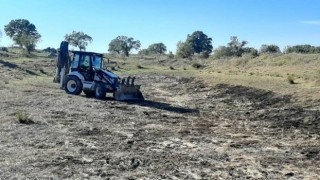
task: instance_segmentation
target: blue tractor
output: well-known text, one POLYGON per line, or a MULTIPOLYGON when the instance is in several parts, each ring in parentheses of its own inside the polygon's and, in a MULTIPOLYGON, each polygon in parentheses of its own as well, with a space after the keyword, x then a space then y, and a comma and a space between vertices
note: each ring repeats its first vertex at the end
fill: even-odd
POLYGON ((57 69, 56 73, 55 82, 60 82, 61 88, 65 89, 66 93, 75 95, 79 95, 83 92, 88 96, 93 96, 99 99, 103 99, 107 93, 112 93, 114 98, 115 99, 120 101, 135 100, 144 100, 143 96, 140 90, 140 85, 134 85, 135 77, 120 78, 120 77, 109 70, 104 69, 104 65, 103 54, 91 52, 77 51, 71 51, 71 59, 69 55, 68 43, 64 41, 60 44, 60 49, 57 62, 57 69))

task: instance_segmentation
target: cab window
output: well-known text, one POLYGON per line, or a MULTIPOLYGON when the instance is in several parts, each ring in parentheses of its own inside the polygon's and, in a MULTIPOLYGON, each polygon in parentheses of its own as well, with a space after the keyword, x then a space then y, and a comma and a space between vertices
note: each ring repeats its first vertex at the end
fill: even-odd
POLYGON ((80 57, 79 54, 75 54, 73 58, 73 62, 72 63, 71 68, 78 68, 79 60, 80 57))
POLYGON ((82 55, 80 59, 80 68, 89 69, 90 67, 90 55, 82 55))
POLYGON ((102 58, 99 56, 94 56, 93 58, 93 62, 92 62, 94 69, 98 69, 97 70, 101 69, 102 64, 101 66, 102 58))

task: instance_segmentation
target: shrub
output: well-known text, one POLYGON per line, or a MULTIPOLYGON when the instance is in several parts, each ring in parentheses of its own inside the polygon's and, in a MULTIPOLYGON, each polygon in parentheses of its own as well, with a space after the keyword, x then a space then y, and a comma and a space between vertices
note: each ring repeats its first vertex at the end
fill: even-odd
POLYGON ((281 53, 281 51, 279 47, 280 46, 275 45, 271 44, 273 45, 269 45, 263 44, 260 49, 260 53, 281 53))
POLYGON ((41 51, 46 52, 52 54, 56 54, 57 52, 58 51, 54 48, 48 47, 46 48, 41 51))
POLYGON ((24 124, 34 124, 34 122, 26 112, 19 110, 16 112, 16 115, 18 119, 19 123, 24 124))
POLYGON ((170 70, 174 70, 176 69, 172 66, 170 66, 169 68, 170 70))
POLYGON ((232 56, 232 53, 230 48, 225 46, 221 46, 215 49, 214 50, 214 55, 213 55, 215 59, 219 59, 225 57, 232 56))
POLYGON ((192 67, 198 69, 204 67, 199 63, 194 63, 193 62, 192 67))
POLYGON ((177 50, 176 55, 181 58, 190 58, 194 53, 194 52, 193 48, 191 44, 187 42, 178 42, 177 46, 177 50))
POLYGON ((295 80, 293 75, 288 74, 287 77, 287 81, 288 79, 289 84, 295 84, 294 80, 295 80))
POLYGON ((139 63, 137 66, 138 69, 143 69, 143 65, 142 67, 139 63))
POLYGON ((209 58, 209 53, 207 52, 201 52, 199 55, 199 56, 201 59, 205 59, 209 58))
POLYGON ((6 47, 1 47, 0 50, 6 52, 8 52, 8 48, 6 47))
POLYGON ((174 55, 171 50, 170 52, 169 50, 168 58, 170 59, 174 59, 175 56, 174 55))

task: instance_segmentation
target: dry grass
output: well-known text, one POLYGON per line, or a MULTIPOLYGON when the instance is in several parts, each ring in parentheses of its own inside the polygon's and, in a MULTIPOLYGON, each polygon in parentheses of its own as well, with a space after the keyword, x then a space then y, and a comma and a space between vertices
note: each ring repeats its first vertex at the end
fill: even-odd
MULTIPOLYGON (((192 68, 183 69, 184 65, 190 68, 193 62, 161 62, 137 59, 119 60, 122 68, 116 73, 138 75, 137 83, 142 85, 142 91, 147 101, 141 104, 114 101, 110 99, 102 101, 91 98, 87 98, 83 95, 75 96, 68 95, 58 88, 57 84, 52 84, 52 78, 42 73, 35 75, 25 73, 22 79, 13 78, 23 72, 19 69, 10 69, 0 66, 2 73, 11 82, 0 87, 0 93, 6 95, 0 97, 0 115, 2 119, 0 125, 1 156, 0 167, 0 177, 21 179, 25 178, 82 179, 144 179, 251 179, 316 179, 319 175, 319 133, 316 118, 320 111, 315 105, 316 101, 306 102, 313 108, 306 108, 304 103, 295 103, 293 98, 281 95, 291 95, 303 100, 320 89, 314 82, 319 73, 314 66, 315 60, 307 60, 307 65, 286 63, 280 66, 272 61, 290 57, 286 56, 266 56, 248 60, 237 66, 236 59, 200 62, 206 66, 200 70, 192 68), (286 79, 286 73, 295 74, 297 84, 291 86, 286 79), (34 122, 42 122, 28 126, 15 121, 27 122, 29 118, 34 122), (304 76, 311 78, 306 81, 302 75, 305 68, 310 70, 304 76), (144 68, 140 69, 136 67, 137 62, 144 68), (175 67, 175 71, 170 70, 170 66, 175 67)), ((25 63, 19 60, 14 60, 19 66, 33 70, 35 64, 50 65, 46 72, 52 72, 49 59, 25 63)))

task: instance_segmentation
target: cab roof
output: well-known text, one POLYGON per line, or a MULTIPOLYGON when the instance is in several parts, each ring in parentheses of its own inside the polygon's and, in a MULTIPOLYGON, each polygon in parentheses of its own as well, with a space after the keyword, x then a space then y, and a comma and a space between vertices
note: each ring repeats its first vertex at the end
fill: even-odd
POLYGON ((94 52, 79 51, 70 51, 74 54, 81 54, 90 55, 94 55, 103 56, 103 54, 94 52))

